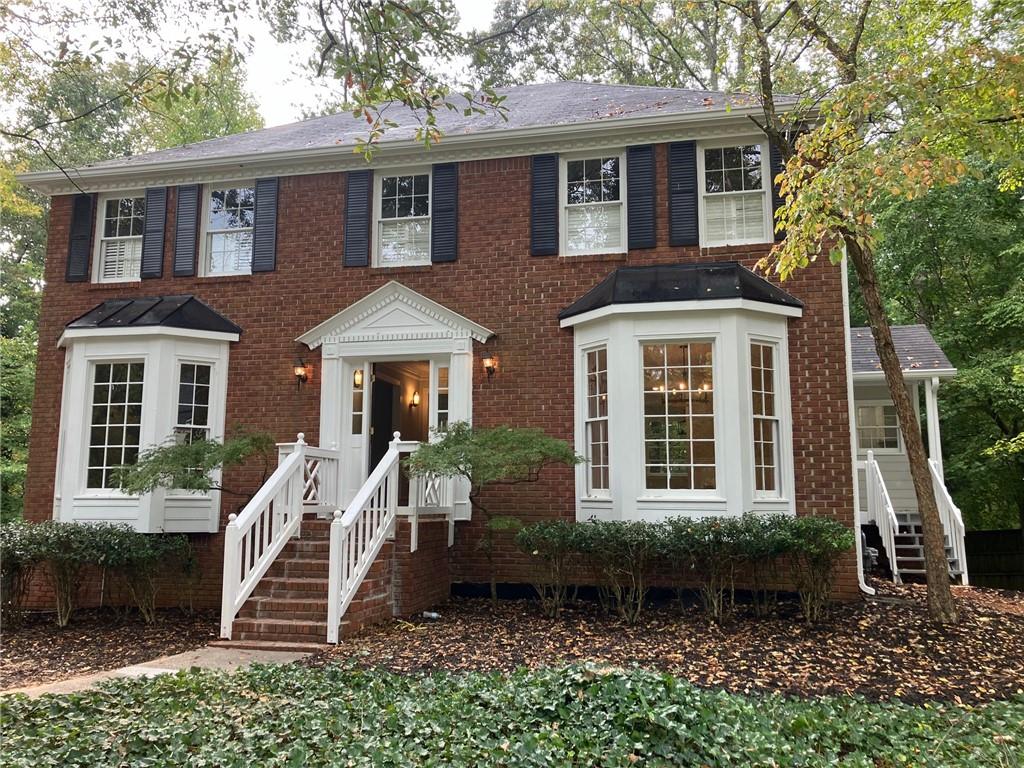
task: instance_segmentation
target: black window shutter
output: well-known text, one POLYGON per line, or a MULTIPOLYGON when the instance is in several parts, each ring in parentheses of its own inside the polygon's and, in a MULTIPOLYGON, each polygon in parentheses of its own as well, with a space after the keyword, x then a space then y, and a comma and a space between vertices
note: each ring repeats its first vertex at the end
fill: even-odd
POLYGON ((369 266, 372 176, 372 170, 361 170, 347 172, 346 209, 344 228, 344 242, 343 265, 347 267, 369 266))
POLYGON ((164 242, 166 223, 167 187, 154 187, 145 189, 145 214, 140 275, 142 279, 162 277, 163 268, 164 242))
POLYGON ((696 149, 696 141, 686 141, 669 144, 669 203, 670 245, 674 246, 699 245, 696 149))
POLYGON ((278 179, 274 177, 257 179, 255 183, 255 203, 253 233, 253 254, 252 269, 253 273, 274 271, 276 263, 277 212, 278 200, 278 179))
POLYGON ((178 277, 187 277, 196 275, 197 236, 201 203, 201 185, 186 185, 177 187, 176 200, 175 233, 173 256, 173 276, 178 277))
MULTIPOLYGON (((769 142, 770 147, 769 151, 770 169, 772 188, 772 208, 773 216, 771 224, 774 230, 775 221, 774 216, 774 212, 784 205, 784 201, 780 192, 779 184, 775 181, 776 176, 783 172, 784 168, 784 164, 781 153, 774 144, 769 142)), ((783 239, 785 235, 784 231, 778 231, 774 233, 774 239, 778 241, 783 239)))
POLYGON ((546 256, 557 255, 559 251, 559 234, 558 230, 559 208, 558 182, 559 178, 559 163, 557 154, 533 155, 532 162, 531 210, 531 242, 530 253, 534 256, 546 256))
POLYGON ((627 184, 627 215, 628 249, 652 248, 656 246, 655 196, 656 192, 654 145, 628 146, 626 156, 627 184))
POLYGON ((454 262, 457 258, 458 220, 458 167, 456 163, 434 164, 432 177, 431 218, 431 261, 435 263, 454 262))
POLYGON ((90 248, 91 244, 96 198, 95 194, 79 194, 73 199, 67 262, 66 267, 66 281, 71 282, 80 282, 89 280, 90 248))

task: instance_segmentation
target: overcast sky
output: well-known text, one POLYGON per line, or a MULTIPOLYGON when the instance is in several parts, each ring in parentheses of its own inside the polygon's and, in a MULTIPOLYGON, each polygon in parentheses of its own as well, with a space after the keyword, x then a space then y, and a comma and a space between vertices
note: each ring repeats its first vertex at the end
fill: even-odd
MULTIPOLYGON (((302 107, 312 107, 318 101, 318 89, 302 73, 298 62, 302 56, 308 56, 310 52, 282 46, 274 42, 264 24, 255 22, 248 31, 256 40, 255 50, 248 58, 248 87, 259 103, 261 113, 268 127, 293 122, 301 118, 302 107)), ((453 0, 461 16, 461 28, 465 30, 479 29, 489 26, 497 0, 453 0)))

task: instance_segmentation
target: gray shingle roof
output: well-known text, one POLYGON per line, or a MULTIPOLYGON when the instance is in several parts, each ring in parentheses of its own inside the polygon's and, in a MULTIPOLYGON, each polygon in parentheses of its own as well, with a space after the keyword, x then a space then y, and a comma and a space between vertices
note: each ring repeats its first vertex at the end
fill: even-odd
POLYGON ((94 328, 131 328, 151 326, 171 327, 194 330, 241 334, 241 328, 194 296, 188 295, 177 295, 106 300, 83 315, 67 324, 67 329, 94 328))
MULTIPOLYGON (((952 364, 924 325, 908 325, 891 327, 894 344, 905 372, 951 371, 955 370, 952 364)), ((876 352, 872 331, 867 327, 855 327, 850 330, 853 373, 858 374, 876 373, 881 374, 881 366, 876 352)))
MULTIPOLYGON (((461 110, 441 110, 436 116, 444 135, 486 134, 525 128, 566 125, 620 118, 720 111, 726 107, 750 107, 756 104, 750 97, 740 94, 728 95, 722 92, 638 86, 597 84, 574 81, 566 81, 496 89, 499 94, 506 96, 507 120, 495 113, 465 116, 461 110)), ((365 120, 346 112, 129 157, 106 160, 83 168, 116 168, 142 166, 154 163, 227 158, 233 156, 309 149, 354 148, 357 139, 366 139, 368 126, 365 120)), ((413 139, 420 122, 415 112, 397 103, 383 110, 385 117, 398 123, 397 127, 389 128, 382 143, 413 139)), ((786 96, 779 103, 792 101, 786 96)))
POLYGON ((706 264, 680 264, 618 268, 596 286, 558 314, 560 320, 614 304, 738 299, 745 299, 799 308, 803 307, 802 302, 735 261, 706 264))

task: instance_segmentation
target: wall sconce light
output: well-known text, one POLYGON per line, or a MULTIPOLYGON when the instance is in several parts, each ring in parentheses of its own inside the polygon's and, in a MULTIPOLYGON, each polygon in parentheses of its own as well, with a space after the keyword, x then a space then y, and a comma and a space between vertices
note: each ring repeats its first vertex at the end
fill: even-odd
POLYGON ((354 370, 353 380, 353 384, 355 389, 361 389, 363 384, 363 378, 364 374, 362 368, 358 368, 354 370))
POLYGON ((414 391, 409 406, 410 410, 419 407, 421 400, 419 391, 414 391))
POLYGON ((302 384, 308 381, 309 377, 309 369, 304 361, 300 357, 296 362, 293 368, 293 372, 296 379, 297 389, 301 388, 302 384))
POLYGON ((485 371, 486 371, 488 379, 493 378, 497 367, 497 359, 490 355, 483 358, 482 363, 485 371))

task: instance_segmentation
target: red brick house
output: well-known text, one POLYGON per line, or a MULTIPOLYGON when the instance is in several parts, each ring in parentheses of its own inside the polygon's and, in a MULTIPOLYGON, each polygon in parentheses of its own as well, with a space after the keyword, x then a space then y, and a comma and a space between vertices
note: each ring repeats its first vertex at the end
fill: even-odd
MULTIPOLYGON (((758 111, 721 93, 559 82, 508 89, 509 119, 443 114, 444 140, 427 151, 414 137, 416 117, 404 112, 368 164, 353 148, 366 126, 346 113, 79 168, 24 177, 52 199, 26 512, 27 518, 122 522, 147 532, 191 533, 202 560, 201 602, 222 606, 224 636, 237 639, 321 640, 374 619, 421 610, 447 596, 452 582, 484 582, 488 575, 464 488, 451 480, 402 480, 397 461, 449 421, 539 427, 574 444, 588 464, 547 472, 540 483, 493 495, 491 507, 527 522, 553 517, 659 520, 671 515, 741 514, 748 511, 831 516, 849 525, 875 521, 891 560, 912 571, 915 552, 913 498, 889 497, 875 453, 888 457, 885 472, 904 492, 899 438, 867 333, 849 330, 843 271, 819 261, 780 286, 750 271, 773 243, 771 180, 779 164, 749 117, 758 111), (279 465, 261 487, 259 466, 229 472, 223 485, 257 493, 242 511, 228 496, 164 492, 130 498, 111 488, 110 469, 169 439, 220 438, 237 425, 271 432, 282 442, 279 465)), ((939 378, 955 373, 924 329, 899 341, 916 394, 925 390, 936 485, 942 487, 935 396, 939 378)), ((526 582, 529 565, 507 541, 496 555, 501 582, 526 582)), ((840 570, 839 595, 856 596, 861 563, 852 552, 840 570)), ((944 496, 952 548, 962 545, 955 506, 944 496)))

